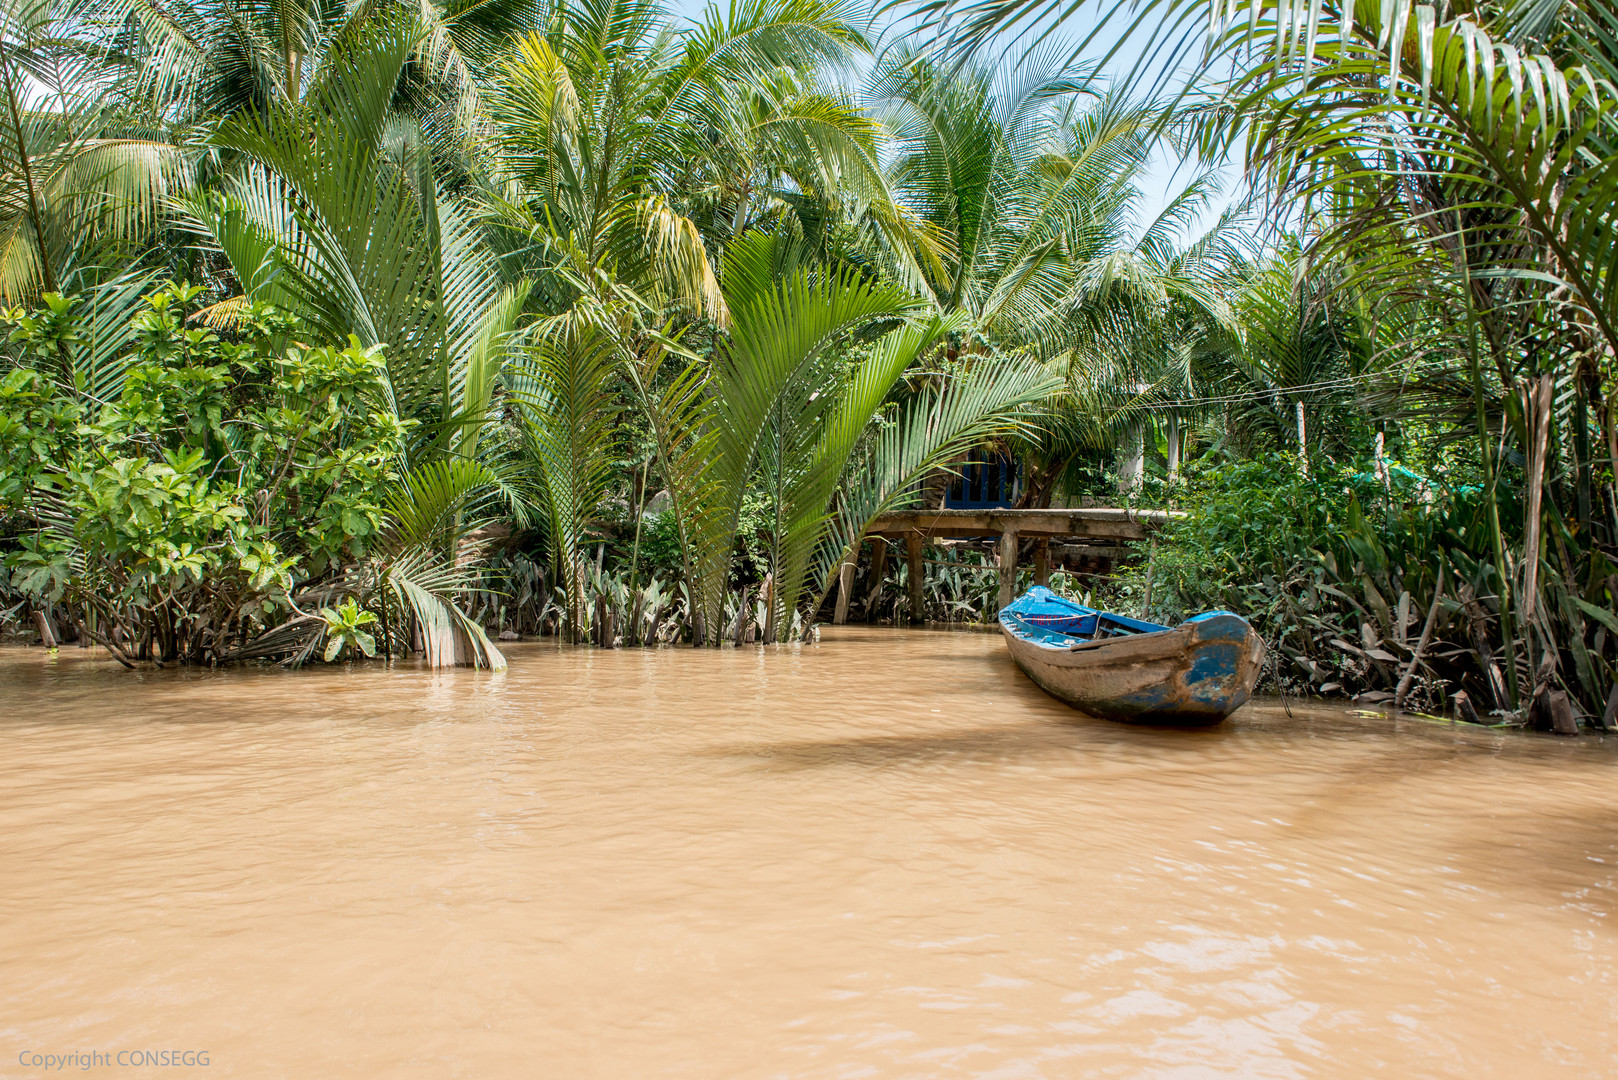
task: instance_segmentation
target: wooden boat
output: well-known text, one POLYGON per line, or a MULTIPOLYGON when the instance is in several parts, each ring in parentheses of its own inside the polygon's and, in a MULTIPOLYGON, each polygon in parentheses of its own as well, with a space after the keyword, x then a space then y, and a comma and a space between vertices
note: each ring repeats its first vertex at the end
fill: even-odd
POLYGON ((1223 610, 1202 614, 1170 627, 1097 611, 1062 598, 1042 587, 1034 587, 1000 611, 998 617, 1011 655, 1028 677, 1052 695, 1085 712, 1103 718, 1140 723, 1203 725, 1218 723, 1248 700, 1261 672, 1266 650, 1263 641, 1244 618, 1223 610))

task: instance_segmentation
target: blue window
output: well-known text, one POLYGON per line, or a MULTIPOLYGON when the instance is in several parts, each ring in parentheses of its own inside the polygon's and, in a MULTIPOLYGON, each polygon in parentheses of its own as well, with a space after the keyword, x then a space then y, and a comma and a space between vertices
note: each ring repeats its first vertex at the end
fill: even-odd
POLYGON ((1015 460, 1006 455, 973 450, 965 461, 956 463, 955 469, 959 473, 952 480, 945 497, 945 507, 953 509, 1001 509, 1011 507, 1018 494, 1019 471, 1015 460))

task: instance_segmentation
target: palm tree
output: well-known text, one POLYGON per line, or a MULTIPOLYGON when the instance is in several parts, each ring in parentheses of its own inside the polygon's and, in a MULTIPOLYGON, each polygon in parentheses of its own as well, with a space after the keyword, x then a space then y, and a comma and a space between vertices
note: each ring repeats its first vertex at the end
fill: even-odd
POLYGON ((1032 63, 994 78, 977 68, 906 56, 880 72, 871 95, 890 118, 899 148, 890 175, 894 189, 912 210, 952 241, 943 273, 928 280, 940 307, 969 315, 968 353, 995 345, 1026 349, 1047 359, 1067 384, 1067 393, 1049 403, 1040 438, 1019 440, 1016 449, 1029 468, 1023 497, 1034 505, 1047 505, 1059 480, 1079 455, 1125 445, 1124 474, 1137 462, 1150 407, 1190 393, 1187 361, 1210 327, 1229 326, 1228 308, 1206 268, 1219 236, 1181 251, 1177 238, 1214 192, 1208 177, 1196 177, 1152 222, 1138 224, 1139 184, 1166 123, 1161 111, 1106 95, 1086 105, 1091 83, 1089 69, 1032 63))
POLYGON ((1274 445, 1294 444, 1303 471, 1308 473, 1311 445, 1327 443, 1342 430, 1359 387, 1370 372, 1374 344, 1354 292, 1344 284, 1345 270, 1340 265, 1311 266, 1296 242, 1272 254, 1268 262, 1243 273, 1233 302, 1243 333, 1242 348, 1230 357, 1215 385, 1221 396, 1234 399, 1229 414, 1249 432, 1262 432, 1274 445))
POLYGON ((31 307, 45 294, 76 295, 87 301, 93 328, 83 348, 63 344, 58 351, 66 383, 101 398, 116 391, 130 318, 145 288, 161 277, 165 260, 153 252, 168 199, 189 189, 195 176, 188 159, 150 126, 119 111, 102 93, 101 63, 85 30, 93 10, 77 0, 36 0, 10 7, 0 22, 0 302, 31 307))
MULTIPOLYGON (((1132 8, 1157 41, 1168 41, 1193 22, 1208 27, 1203 67, 1234 67, 1204 142, 1210 150, 1245 144, 1249 177, 1273 205, 1297 207, 1322 254, 1352 251, 1374 291, 1410 296, 1422 291, 1447 308, 1457 370, 1471 387, 1473 425, 1492 526, 1499 613, 1508 653, 1514 649, 1513 607, 1523 608, 1530 655, 1556 656, 1533 616, 1546 611, 1538 583, 1568 570, 1542 559, 1544 521, 1573 516, 1586 536, 1601 526, 1593 513, 1590 414, 1618 354, 1618 298, 1610 279, 1618 263, 1611 193, 1618 178, 1613 106, 1618 103, 1618 14, 1607 4, 1436 7, 1412 2, 1230 5, 1172 0, 1152 0, 1132 8), (1500 525, 1492 412, 1501 419, 1526 461, 1523 500, 1527 507, 1521 575, 1514 575, 1500 525), (1577 481, 1576 512, 1564 515, 1546 495, 1548 455, 1559 443, 1571 449, 1577 481), (1569 439, 1551 438, 1562 425, 1555 398, 1571 399, 1569 439)), ((982 43, 994 32, 1031 15, 1073 14, 1081 5, 1044 0, 976 0, 966 6, 963 41, 982 43)), ((1567 632, 1582 643, 1571 651, 1585 696, 1596 699, 1580 614, 1571 612, 1567 632)), ((1618 531, 1618 490, 1608 490, 1618 531)), ((1103 1, 1099 10, 1116 15, 1124 6, 1103 1)), ((1518 665, 1507 662, 1514 697, 1518 665)), ((1536 657, 1525 674, 1542 670, 1536 657)))
POLYGON ((658 319, 671 310, 725 322, 714 266, 726 242, 751 228, 792 229, 825 256, 852 246, 862 259, 873 246, 904 279, 916 282, 919 259, 937 258, 936 244, 923 226, 895 202, 878 161, 878 127, 823 76, 866 49, 861 9, 847 0, 759 0, 708 10, 697 25, 678 30, 657 0, 606 4, 580 1, 558 5, 545 30, 522 38, 502 65, 492 94, 490 137, 481 145, 486 203, 510 263, 537 280, 548 313, 561 315, 582 291, 595 292, 600 303, 622 299, 622 285, 658 319))
POLYGON ((399 72, 391 88, 419 114, 436 118, 445 149, 462 142, 482 111, 481 86, 485 68, 508 35, 531 29, 544 19, 544 6, 534 0, 459 0, 406 4, 394 0, 348 5, 322 0, 268 3, 255 0, 112 0, 97 22, 107 27, 105 57, 122 78, 117 93, 160 116, 173 129, 207 128, 224 119, 299 105, 319 93, 377 23, 406 18, 421 29, 412 46, 410 67, 399 72))
POLYGON ((798 610, 801 595, 823 596, 837 565, 852 554, 874 516, 911 498, 918 478, 981 439, 1022 430, 1027 407, 1056 386, 1032 364, 987 359, 970 374, 909 396, 892 415, 878 417, 902 379, 938 341, 965 321, 960 314, 938 317, 894 284, 863 280, 853 269, 822 268, 806 261, 796 242, 755 231, 732 243, 722 275, 732 325, 700 397, 681 414, 691 430, 681 437, 704 442, 708 456, 700 466, 678 474, 681 498, 693 527, 688 539, 702 616, 697 639, 717 644, 743 498, 750 482, 763 483, 771 513, 764 639, 775 640, 798 610), (856 333, 889 325, 860 350, 848 348, 856 333))
POLYGON ((394 87, 427 31, 409 19, 374 24, 330 60, 328 78, 302 100, 280 103, 220 123, 210 143, 230 154, 230 167, 214 187, 183 200, 190 226, 226 262, 243 292, 208 309, 208 318, 225 323, 247 301, 269 301, 298 315, 314 335, 384 350, 392 409, 411 433, 402 466, 407 475, 393 511, 401 538, 379 573, 417 618, 431 662, 500 665, 499 655, 454 603, 453 590, 469 586, 461 540, 470 526, 462 510, 496 494, 521 516, 524 502, 511 479, 489 469, 479 448, 498 410, 495 390, 528 296, 526 282, 505 283, 469 209, 442 190, 417 121, 393 111, 394 87))
POLYGON ((186 200, 193 227, 226 259, 244 292, 217 305, 211 315, 227 319, 234 306, 249 300, 267 300, 297 313, 314 332, 329 339, 357 338, 362 346, 385 346, 396 412, 416 426, 410 457, 413 463, 451 452, 468 457, 487 416, 501 349, 523 310, 482 239, 470 209, 441 190, 418 126, 392 111, 393 87, 425 31, 407 20, 374 28, 333 67, 332 77, 306 101, 240 117, 222 124, 210 141, 234 154, 238 162, 214 189, 186 200))
MULTIPOLYGON (((658 462, 673 491, 695 490, 678 482, 689 464, 696 423, 681 413, 706 372, 674 380, 674 397, 657 388, 657 372, 672 348, 670 314, 723 326, 730 317, 712 260, 728 241, 750 229, 792 227, 808 234, 842 198, 912 251, 917 247, 882 186, 871 123, 817 82, 822 66, 842 62, 865 44, 852 6, 823 0, 773 0, 710 10, 699 25, 680 32, 656 1, 559 4, 544 29, 516 41, 489 96, 492 137, 482 144, 481 199, 507 271, 531 277, 540 317, 531 329, 533 363, 510 384, 529 430, 528 445, 546 490, 554 555, 573 604, 583 588, 580 543, 608 488, 613 378, 624 375, 660 438, 658 462)), ((706 580, 695 535, 696 505, 675 507, 688 539, 688 582, 706 580)))
POLYGON ((896 146, 888 180, 900 201, 947 242, 946 256, 925 275, 925 288, 942 310, 967 312, 975 332, 1015 344, 1037 341, 1062 316, 1085 264, 1111 256, 1126 246, 1133 189, 1156 140, 1154 111, 1109 96, 1090 109, 1081 108, 1086 72, 1057 65, 1004 73, 997 79, 976 68, 953 70, 921 57, 898 57, 879 69, 866 93, 872 108, 887 121, 896 146))

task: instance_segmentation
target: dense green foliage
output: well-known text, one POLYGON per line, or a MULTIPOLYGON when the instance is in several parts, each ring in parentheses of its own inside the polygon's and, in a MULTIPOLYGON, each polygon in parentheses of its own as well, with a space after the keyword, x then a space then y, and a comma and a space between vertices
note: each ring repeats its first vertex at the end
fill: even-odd
MULTIPOLYGON (((929 26, 956 19, 943 50, 967 57, 1019 23, 1036 42, 1085 20, 1085 44, 1106 38, 1126 19, 1147 39, 1141 56, 1174 86, 1196 146, 1207 155, 1241 153, 1251 201, 1293 236, 1268 236, 1287 257, 1247 278, 1236 304, 1245 348, 1224 373, 1217 400, 1232 446, 1293 431, 1300 458, 1316 447, 1357 456, 1371 432, 1404 443, 1401 456, 1456 465, 1456 445, 1468 446, 1459 473, 1476 486, 1490 572, 1456 566, 1477 603, 1450 596, 1431 608, 1442 621, 1460 604, 1468 610, 1471 675, 1491 683, 1487 704, 1510 717, 1560 715, 1564 731, 1578 713, 1618 722, 1618 692, 1612 692, 1611 615, 1618 593, 1609 571, 1618 548, 1618 370, 1618 301, 1614 186, 1618 181, 1618 10, 1610 2, 1386 3, 1147 0, 1140 4, 1079 0, 923 0, 929 26)), ((1443 508, 1397 520, 1413 550, 1449 525, 1443 508)), ((1343 618, 1375 606, 1368 582, 1336 599, 1343 618)), ((1277 513, 1273 527, 1310 541, 1312 523, 1277 513)))
MULTIPOLYGON (((1177 504, 1188 516, 1166 528, 1116 587, 1120 604, 1170 623, 1202 610, 1223 608, 1247 614, 1276 650, 1278 684, 1303 692, 1359 691, 1376 701, 1392 695, 1417 643, 1443 567, 1447 584, 1434 625, 1438 640, 1454 643, 1430 648, 1415 698, 1436 705, 1447 686, 1466 685, 1485 702, 1493 699, 1493 688, 1474 680, 1484 672, 1466 662, 1474 621, 1497 617, 1498 583, 1493 573, 1489 524, 1478 487, 1449 488, 1396 466, 1379 479, 1370 461, 1318 468, 1305 477, 1291 457, 1271 456, 1251 461, 1191 468, 1177 504)), ((1605 592, 1599 580, 1593 598, 1605 592)))
MULTIPOLYGON (((1147 0, 1172 39, 1190 18, 1210 28, 1198 55, 1168 46, 1190 79, 1168 105, 1138 82, 1103 88, 1092 68, 1045 49, 994 62, 972 49, 1032 10, 1066 17, 1083 5, 1007 0, 914 4, 924 14, 964 9, 953 34, 874 53, 871 11, 842 0, 756 0, 679 24, 654 0, 509 0, 466 7, 36 0, 0 24, 0 295, 15 307, 0 391, 0 505, 11 611, 95 637, 129 660, 311 659, 422 651, 432 663, 502 663, 488 632, 545 633, 600 644, 779 642, 808 634, 875 515, 933 500, 967 451, 1015 458, 1020 506, 1105 497, 1184 511, 1110 581, 1059 573, 1062 587, 1161 620, 1216 605, 1248 613, 1275 646, 1277 686, 1435 703, 1458 688, 1500 715, 1602 714, 1618 659, 1612 568, 1618 560, 1618 334, 1611 295, 1618 70, 1611 6, 1267 5, 1147 0), (1216 187, 1197 171, 1148 219, 1141 187, 1157 154, 1226 159, 1241 147, 1246 201, 1197 237, 1216 187)), ((985 551, 933 550, 918 611, 896 561, 871 585, 868 617, 990 616, 995 568, 985 551)))
POLYGON ((229 340, 183 321, 198 290, 174 285, 147 297, 148 309, 133 320, 132 351, 118 397, 99 405, 57 388, 59 348, 73 345, 81 334, 72 305, 59 301, 38 315, 14 318, 20 361, 0 384, 0 445, 8 484, 0 512, 34 521, 10 559, 12 588, 41 604, 64 602, 84 611, 90 630, 146 653, 155 637, 162 658, 194 657, 226 647, 214 634, 231 632, 239 642, 289 610, 293 580, 317 576, 343 561, 363 558, 376 541, 406 430, 385 405, 387 389, 380 349, 293 346, 297 324, 267 308, 244 309, 229 340))

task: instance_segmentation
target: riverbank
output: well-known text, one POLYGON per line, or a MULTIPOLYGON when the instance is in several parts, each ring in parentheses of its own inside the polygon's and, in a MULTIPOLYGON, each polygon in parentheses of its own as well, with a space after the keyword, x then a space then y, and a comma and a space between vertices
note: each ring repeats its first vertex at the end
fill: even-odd
POLYGON ((1618 1042, 1608 1026, 1618 860, 1610 793, 1618 741, 1596 736, 1564 740, 1357 714, 1347 708, 1256 703, 1215 731, 1142 730, 1082 719, 1026 683, 994 636, 827 626, 821 644, 770 650, 598 650, 518 643, 503 674, 404 667, 126 671, 87 652, 0 649, 4 790, 0 854, 9 875, 0 938, 1 1075, 36 1075, 17 1064, 22 1050, 208 1049, 208 1076, 900 1077, 1230 1074, 1248 1076, 1598 1076, 1618 1074, 1618 1042))

